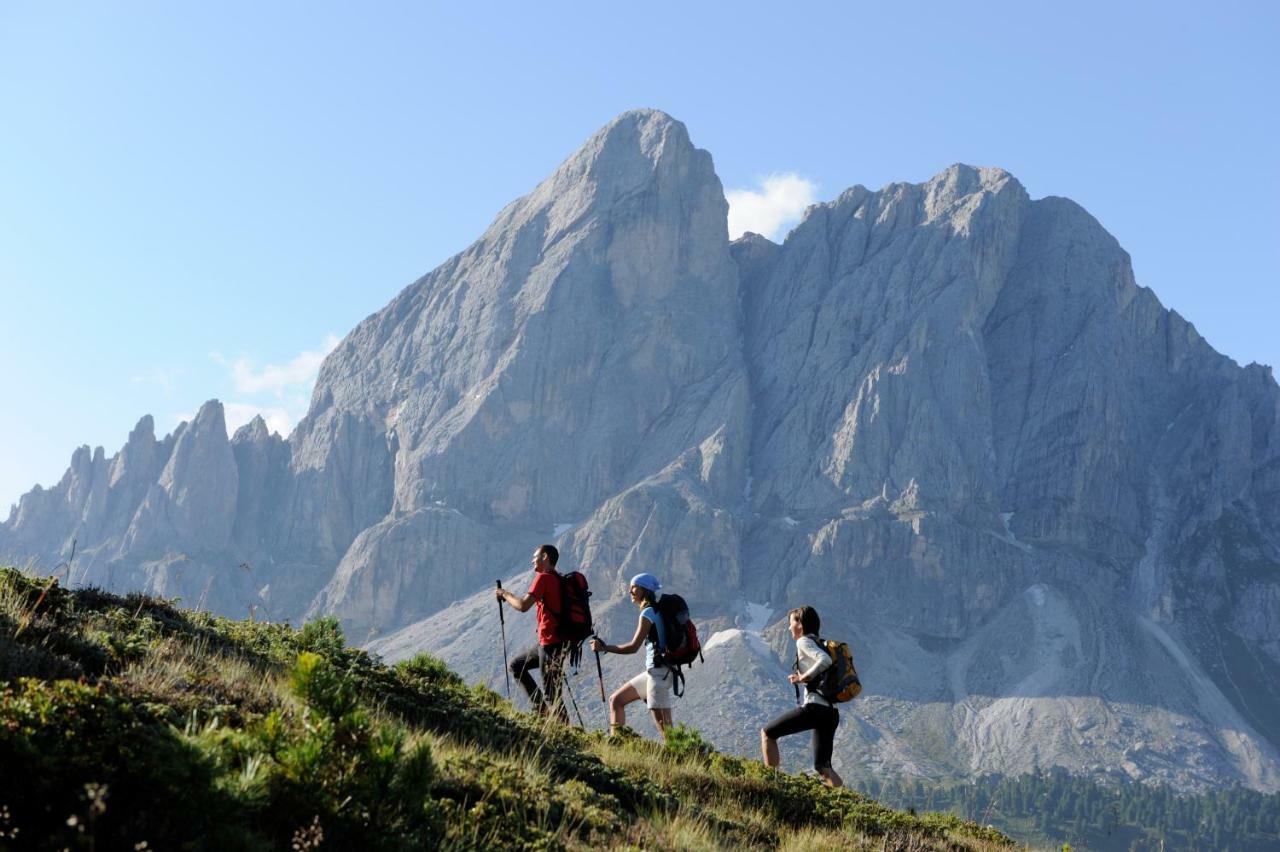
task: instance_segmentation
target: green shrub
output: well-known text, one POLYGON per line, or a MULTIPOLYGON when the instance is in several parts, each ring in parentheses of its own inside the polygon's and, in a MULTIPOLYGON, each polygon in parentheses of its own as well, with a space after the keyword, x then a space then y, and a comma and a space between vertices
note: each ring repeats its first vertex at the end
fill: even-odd
POLYGON ((298 636, 298 644, 301 650, 314 652, 330 658, 338 656, 345 647, 345 638, 337 618, 331 617, 322 617, 305 624, 298 636))
POLYGON ((665 736, 665 747, 668 753, 678 758, 693 759, 706 759, 716 752, 714 747, 703 739, 699 732, 693 727, 680 723, 668 729, 665 736))
POLYGON ((465 688, 465 682, 442 661, 430 654, 420 653, 412 658, 398 663, 395 667, 396 672, 402 679, 420 681, 428 685, 458 688, 465 688))
POLYGON ((350 675, 339 671, 326 659, 311 651, 304 651, 298 657, 290 676, 291 686, 297 697, 304 701, 309 709, 319 713, 323 718, 332 722, 347 721, 354 725, 363 723, 358 717, 357 684, 350 675))

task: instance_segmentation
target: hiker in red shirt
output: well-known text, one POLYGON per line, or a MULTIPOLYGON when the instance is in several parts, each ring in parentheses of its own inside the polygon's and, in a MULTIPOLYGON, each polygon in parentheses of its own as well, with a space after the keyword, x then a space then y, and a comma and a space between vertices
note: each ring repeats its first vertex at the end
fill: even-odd
POLYGON ((524 612, 537 603, 537 645, 516 656, 510 663, 510 670, 526 691, 533 706, 545 715, 555 714, 562 722, 569 723, 569 717, 562 698, 564 659, 569 646, 558 633, 555 615, 562 609, 560 580, 555 571, 558 555, 557 547, 546 543, 534 551, 531 562, 536 573, 526 595, 521 598, 504 589, 496 589, 495 594, 499 601, 504 601, 518 611, 524 612), (530 673, 533 668, 541 668, 543 683, 541 691, 530 673))

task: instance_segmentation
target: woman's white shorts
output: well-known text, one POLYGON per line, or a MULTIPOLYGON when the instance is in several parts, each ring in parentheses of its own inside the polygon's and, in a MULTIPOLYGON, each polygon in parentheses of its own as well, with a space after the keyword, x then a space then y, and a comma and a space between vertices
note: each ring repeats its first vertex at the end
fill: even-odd
POLYGON ((656 667, 643 672, 630 680, 628 685, 634 687, 641 699, 645 700, 650 710, 669 709, 673 706, 673 696, 672 692, 675 676, 671 670, 665 667, 656 667))

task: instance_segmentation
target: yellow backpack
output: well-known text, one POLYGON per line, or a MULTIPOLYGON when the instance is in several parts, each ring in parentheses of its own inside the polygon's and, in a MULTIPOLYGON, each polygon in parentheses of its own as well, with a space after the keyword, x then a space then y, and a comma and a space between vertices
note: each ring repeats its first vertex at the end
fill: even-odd
POLYGON ((833 703, 845 702, 857 697, 862 692, 862 685, 856 670, 850 649, 847 643, 829 640, 819 640, 819 644, 832 657, 833 663, 823 675, 823 680, 818 690, 822 696, 833 703))

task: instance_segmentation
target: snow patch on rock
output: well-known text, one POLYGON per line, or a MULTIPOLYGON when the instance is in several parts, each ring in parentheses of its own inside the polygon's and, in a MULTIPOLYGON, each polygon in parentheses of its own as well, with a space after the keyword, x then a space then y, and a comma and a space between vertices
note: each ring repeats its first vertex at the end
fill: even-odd
POLYGON ((773 608, 768 604, 746 602, 743 606, 743 611, 740 617, 743 629, 754 632, 762 632, 768 624, 773 608))
POLYGON ((736 641, 744 643, 748 649, 765 660, 776 663, 776 657, 763 638, 759 633, 736 628, 715 632, 702 647, 703 654, 708 654, 717 647, 736 641))

